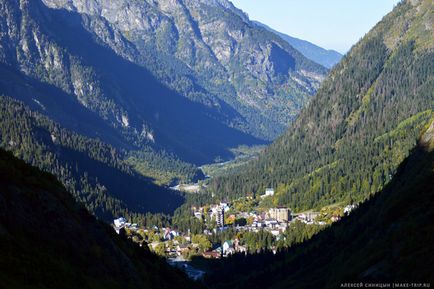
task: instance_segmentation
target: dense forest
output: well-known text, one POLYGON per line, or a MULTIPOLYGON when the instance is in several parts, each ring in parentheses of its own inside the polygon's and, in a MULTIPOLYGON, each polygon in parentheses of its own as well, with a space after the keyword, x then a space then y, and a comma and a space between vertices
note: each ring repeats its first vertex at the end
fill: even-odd
MULTIPOLYGON (((86 138, 63 128, 37 112, 32 111, 22 103, 7 97, 0 97, 0 147, 12 151, 14 155, 39 168, 56 175, 71 193, 93 213, 97 216, 111 222, 113 217, 125 216, 136 222, 145 222, 145 212, 157 212, 172 213, 183 201, 183 197, 178 193, 156 185, 149 179, 137 173, 124 159, 126 157, 125 153, 96 139, 86 138)), ((177 162, 172 162, 170 166, 175 167, 177 162)))
POLYGON ((434 177, 433 165, 434 161, 434 122, 431 122, 429 129, 422 137, 420 143, 400 165, 395 176, 384 189, 359 207, 354 213, 314 236, 311 240, 284 250, 274 256, 271 252, 248 256, 238 255, 223 261, 211 262, 208 266, 212 269, 205 282, 212 288, 232 288, 236 289, 247 288, 337 288, 348 282, 415 282, 428 284, 433 281, 434 256, 432 253, 434 249, 433 227, 434 177))
POLYGON ((1 287, 10 289, 31 288, 136 288, 200 288, 188 279, 186 275, 171 267, 163 260, 151 253, 147 247, 139 247, 122 236, 118 236, 111 227, 95 219, 82 205, 75 202, 71 195, 53 175, 46 173, 19 160, 10 153, 0 149, 0 184, 1 188, 0 201, 0 271, 1 287))
POLYGON ((277 35, 257 26, 227 0, 132 1, 62 0, 5 0, 0 4, 0 288, 139 288, 284 289, 337 288, 348 282, 433 282, 434 253, 434 37, 432 0, 403 0, 364 37, 360 40, 323 81, 327 69, 309 60, 277 35), (291 123, 290 128, 265 150, 231 162, 205 167, 218 175, 207 180, 197 165, 232 158, 238 145, 266 144, 291 123), (192 263, 180 265, 186 272, 191 264, 208 272, 201 282, 194 282, 153 253, 187 260, 192 263), (170 189, 171 184, 198 182, 203 192, 186 194, 170 189), (128 224, 117 233, 108 224, 121 215, 141 228, 128 224), (225 253, 220 250, 233 241, 244 248, 225 253), (276 190, 272 196, 259 197, 268 187, 276 190), (300 214, 319 213, 314 221, 300 214), (343 212, 348 203, 355 210, 343 212), (340 213, 330 218, 327 211, 340 213))
POLYGON ((222 198, 241 196, 251 192, 261 195, 266 187, 274 187, 276 191, 273 201, 276 205, 286 205, 298 210, 310 209, 340 202, 359 202, 368 198, 390 181, 398 166, 405 158, 414 146, 426 122, 434 117, 434 78, 434 44, 432 30, 429 22, 432 16, 431 1, 421 1, 417 2, 403 1, 358 43, 332 71, 329 77, 323 83, 317 95, 303 111, 289 130, 266 150, 259 158, 242 169, 240 173, 213 180, 209 190, 222 198))
POLYGON ((51 8, 60 8, 86 15, 86 20, 82 25, 102 43, 109 46, 119 54, 131 61, 147 68, 157 80, 188 99, 201 104, 227 125, 262 139, 274 139, 283 131, 305 103, 314 93, 327 69, 305 57, 298 51, 275 34, 257 27, 246 15, 229 1, 182 0, 165 3, 142 1, 120 0, 116 2, 104 2, 92 0, 82 1, 75 1, 71 3, 55 0, 45 0, 44 3, 51 8), (117 37, 113 40, 106 36, 107 30, 115 32, 117 37))
MULTIPOLYGON (((77 1, 41 0, 18 2, 14 0, 7 0, 0 3, 0 32, 3 36, 0 45, 0 93, 22 101, 30 107, 70 130, 88 137, 96 137, 117 148, 141 151, 130 159, 136 166, 138 154, 146 161, 145 165, 138 164, 139 169, 157 169, 161 165, 150 151, 165 151, 166 156, 173 156, 184 161, 198 165, 232 157, 231 148, 244 144, 265 144, 279 135, 316 91, 328 70, 311 61, 274 34, 251 25, 250 20, 227 0, 215 2, 203 1, 171 1, 163 12, 155 2, 123 0, 117 1, 77 1), (231 37, 223 27, 231 28, 231 37), (213 21, 213 25, 207 25, 207 21, 213 21), (149 21, 159 23, 150 25, 149 21)), ((178 175, 161 176, 161 170, 150 177, 162 177, 163 182, 178 175)))

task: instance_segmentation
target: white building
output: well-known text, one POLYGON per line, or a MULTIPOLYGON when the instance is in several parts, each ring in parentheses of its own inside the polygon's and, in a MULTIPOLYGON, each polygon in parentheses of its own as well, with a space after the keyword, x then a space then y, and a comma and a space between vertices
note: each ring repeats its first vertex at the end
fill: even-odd
POLYGON ((270 228, 274 228, 278 226, 278 221, 275 219, 266 219, 265 221, 265 225, 270 228))
POLYGON ((120 217, 120 218, 114 220, 114 225, 118 228, 120 228, 124 226, 127 222, 125 218, 124 217, 120 217))
POLYGON ((297 219, 307 224, 312 224, 318 216, 321 213, 317 212, 309 212, 305 214, 299 214, 297 217, 297 219))
POLYGON ((217 209, 216 216, 216 222, 218 227, 224 227, 224 215, 225 211, 224 208, 221 207, 217 209))
POLYGON ((265 192, 265 196, 273 196, 274 194, 274 189, 272 188, 267 188, 265 192))
POLYGON ((227 256, 228 255, 232 254, 236 251, 234 249, 233 242, 230 240, 228 240, 224 242, 222 247, 223 249, 223 255, 227 256))
POLYGON ((211 219, 214 218, 216 222, 218 227, 224 227, 224 223, 225 207, 226 209, 225 203, 221 203, 224 205, 218 205, 211 208, 211 212, 210 215, 211 219))
POLYGON ((280 230, 276 229, 274 229, 270 231, 272 235, 277 237, 278 236, 281 234, 280 230))
POLYGON ((169 229, 171 228, 166 228, 164 231, 163 238, 166 240, 172 240, 177 236, 179 236, 179 233, 177 231, 173 230, 169 229))
POLYGON ((203 216, 201 212, 197 211, 193 213, 195 214, 194 215, 197 219, 202 220, 202 216, 203 216))
POLYGON ((225 203, 221 202, 220 204, 220 208, 224 210, 224 212, 228 212, 230 209, 230 207, 228 203, 225 203))
POLYGON ((344 213, 347 215, 353 210, 356 208, 356 205, 352 204, 353 205, 347 205, 344 209, 344 213))
POLYGON ((274 194, 274 189, 272 188, 267 188, 264 195, 259 196, 262 198, 263 198, 267 197, 275 195, 274 194))

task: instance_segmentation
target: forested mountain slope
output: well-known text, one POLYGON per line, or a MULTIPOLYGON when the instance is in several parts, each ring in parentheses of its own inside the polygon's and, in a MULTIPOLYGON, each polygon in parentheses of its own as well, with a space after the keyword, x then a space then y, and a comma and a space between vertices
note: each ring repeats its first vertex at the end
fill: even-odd
POLYGON ((217 157, 227 158, 232 155, 227 149, 242 144, 258 144, 275 137, 283 130, 315 91, 327 70, 307 59, 280 38, 269 32, 255 28, 242 13, 225 0, 217 1, 188 0, 182 1, 109 1, 5 0, 0 3, 0 58, 2 77, 0 93, 19 99, 67 128, 88 136, 97 137, 114 146, 131 150, 148 151, 150 147, 158 151, 164 150, 190 162, 203 163, 212 161, 217 157))
POLYGON ((125 153, 97 139, 87 138, 63 128, 39 113, 32 111, 22 103, 7 97, 0 97, 0 147, 13 152, 16 156, 45 171, 53 173, 66 186, 67 190, 73 194, 75 198, 86 206, 88 210, 106 221, 111 222, 114 217, 125 216, 137 222, 144 220, 144 214, 148 212, 156 212, 172 213, 183 201, 182 196, 171 190, 154 185, 150 180, 138 174, 124 161, 125 153))
POLYGON ((15 158, 0 148, 0 288, 41 288, 146 288, 198 288, 185 275, 169 266, 165 261, 150 253, 147 249, 139 247, 115 234, 112 228, 98 221, 77 203, 53 175, 45 173, 15 158))
POLYGON ((310 95, 314 93, 326 71, 323 67, 308 60, 286 43, 271 33, 259 29, 239 10, 226 0, 136 1, 127 0, 115 1, 85 1, 43 0, 49 7, 62 8, 79 13, 86 18, 85 27, 101 42, 109 46, 119 54, 132 61, 146 67, 156 78, 192 101, 198 102, 226 117, 225 124, 261 138, 271 139, 275 137, 286 127, 310 95), (114 31, 119 36, 112 39, 107 38, 107 31, 114 31), (127 39, 131 49, 126 50, 122 38, 127 39), (240 115, 232 113, 227 105, 240 115))
POLYGON ((403 1, 368 33, 344 58, 332 71, 319 90, 317 95, 303 111, 289 130, 266 150, 260 158, 249 165, 239 174, 214 180, 210 187, 212 191, 224 198, 253 192, 262 193, 266 187, 273 187, 277 190, 273 201, 279 205, 286 205, 296 210, 309 209, 339 202, 362 201, 381 189, 394 175, 398 166, 405 158, 414 146, 424 124, 433 117, 434 99, 434 65, 433 2, 428 0, 419 1, 403 1))
POLYGON ((288 42, 289 44, 300 52, 306 57, 311 60, 324 66, 324 67, 331 68, 338 63, 342 59, 343 55, 336 51, 332 50, 328 50, 318 46, 305 40, 299 39, 277 31, 263 23, 256 21, 252 21, 256 24, 276 34, 284 40, 288 42))
POLYGON ((214 270, 206 281, 213 288, 253 289, 266 288, 274 289, 281 288, 307 289, 314 288, 340 288, 341 284, 367 282, 384 284, 389 282, 398 283, 415 282, 419 284, 433 284, 434 262, 434 225, 432 221, 434 214, 433 208, 434 204, 434 121, 432 121, 427 132, 422 137, 419 144, 400 165, 394 178, 387 186, 348 216, 321 232, 310 240, 275 255, 271 253, 248 256, 238 256, 231 259, 213 264, 214 270))

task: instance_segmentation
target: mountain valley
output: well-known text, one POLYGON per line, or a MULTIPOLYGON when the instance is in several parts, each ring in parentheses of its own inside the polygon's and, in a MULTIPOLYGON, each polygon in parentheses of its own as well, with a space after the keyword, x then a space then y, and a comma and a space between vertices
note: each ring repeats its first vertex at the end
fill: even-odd
POLYGON ((262 23, 250 20, 248 14, 227 0, 0 0, 0 288, 197 288, 220 289, 393 287, 429 288, 434 281, 433 197, 434 191, 434 5, 432 0, 402 0, 344 55, 279 32, 262 23))

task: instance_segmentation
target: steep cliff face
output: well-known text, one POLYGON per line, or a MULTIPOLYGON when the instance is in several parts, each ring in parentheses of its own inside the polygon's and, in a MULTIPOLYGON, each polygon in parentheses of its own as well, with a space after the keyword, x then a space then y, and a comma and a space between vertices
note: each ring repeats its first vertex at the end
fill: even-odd
POLYGON ((330 73, 313 99, 302 111, 290 129, 272 144, 258 160, 245 167, 243 173, 214 180, 209 188, 227 198, 226 194, 240 195, 250 192, 261 192, 270 186, 276 188, 276 193, 273 198, 277 204, 289 206, 298 210, 304 210, 352 200, 362 201, 378 191, 391 179, 399 165, 414 146, 426 122, 432 118, 433 114, 434 85, 432 76, 434 72, 433 60, 434 42, 432 1, 428 0, 402 1, 359 42, 330 73))
POLYGON ((45 4, 51 8, 64 9, 80 13, 83 18, 83 24, 97 39, 126 59, 149 69, 156 78, 189 99, 221 112, 227 114, 226 104, 242 115, 238 116, 231 115, 223 122, 231 126, 260 138, 270 139, 278 135, 288 124, 301 107, 316 90, 326 71, 323 67, 309 61, 285 42, 271 33, 257 29, 241 11, 237 9, 228 1, 208 1, 196 0, 174 1, 169 0, 151 1, 73 1, 43 0, 45 4))
POLYGON ((8 0, 0 2, 0 61, 4 75, 0 92, 24 101, 30 106, 43 112, 66 127, 87 135, 99 137, 110 143, 130 148, 141 148, 147 145, 172 152, 187 161, 199 163, 208 162, 219 156, 224 158, 230 155, 226 148, 244 144, 256 144, 271 139, 281 132, 315 91, 327 70, 308 60, 278 37, 251 24, 246 16, 228 1, 102 1, 8 0), (86 119, 78 119, 75 112, 87 113, 86 119))

